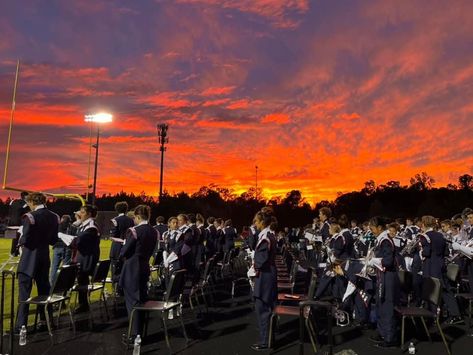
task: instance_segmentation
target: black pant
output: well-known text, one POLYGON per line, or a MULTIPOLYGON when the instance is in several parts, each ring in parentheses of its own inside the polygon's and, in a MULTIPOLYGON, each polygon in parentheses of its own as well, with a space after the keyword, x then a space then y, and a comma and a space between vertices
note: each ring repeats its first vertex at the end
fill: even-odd
POLYGON ((88 296, 88 292, 86 291, 89 284, 89 273, 87 273, 82 271, 78 273, 77 278, 77 282, 80 287, 81 290, 78 292, 78 296, 79 304, 81 307, 89 307, 88 296))
MULTIPOLYGON (((148 279, 145 277, 141 277, 139 283, 139 290, 134 290, 133 287, 127 287, 127 284, 123 285, 123 289, 128 316, 130 318, 132 311, 134 306, 146 302, 147 298, 147 287, 148 279)), ((136 336, 138 334, 142 335, 143 325, 144 325, 143 320, 142 312, 138 311, 134 312, 131 333, 132 336, 136 336)))
MULTIPOLYGON (((48 295, 50 292, 50 285, 48 277, 48 273, 46 269, 46 272, 38 272, 33 278, 23 273, 18 273, 19 293, 19 301, 26 301, 30 296, 32 288, 32 283, 33 279, 35 280, 38 292, 38 295, 48 295)), ((20 329, 24 324, 26 327, 27 323, 29 310, 29 305, 25 304, 19 303, 18 308, 17 319, 15 328, 20 329)), ((44 316, 41 308, 40 316, 42 320, 44 316)), ((51 313, 51 309, 48 309, 48 312, 51 313)))
POLYGON ((255 298, 255 309, 257 317, 257 321, 258 323, 260 336, 259 337, 259 345, 268 345, 269 323, 272 312, 273 306, 265 302, 259 298, 255 298))

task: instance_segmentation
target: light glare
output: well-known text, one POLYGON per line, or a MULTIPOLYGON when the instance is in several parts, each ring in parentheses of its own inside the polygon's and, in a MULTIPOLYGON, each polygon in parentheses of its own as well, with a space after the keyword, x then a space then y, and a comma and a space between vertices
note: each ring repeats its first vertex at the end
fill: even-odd
POLYGON ((99 113, 95 114, 85 115, 85 121, 88 122, 103 123, 112 122, 112 115, 108 113, 99 113))

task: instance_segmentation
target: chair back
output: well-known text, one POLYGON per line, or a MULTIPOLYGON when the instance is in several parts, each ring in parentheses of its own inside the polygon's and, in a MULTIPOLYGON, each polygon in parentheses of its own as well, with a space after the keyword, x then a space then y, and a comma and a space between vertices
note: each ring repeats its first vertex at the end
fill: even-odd
POLYGON ((213 258, 209 258, 211 259, 208 259, 205 265, 204 272, 202 278, 203 280, 207 280, 210 274, 211 268, 213 266, 215 259, 213 258))
POLYGON ((453 282, 456 282, 458 277, 459 271, 460 268, 458 264, 451 263, 447 265, 447 268, 446 275, 449 280, 453 282))
POLYGON ((399 279, 400 281, 400 286, 401 290, 408 294, 409 293, 412 291, 412 273, 405 270, 401 270, 399 271, 398 272, 399 279))
POLYGON ((292 267, 290 275, 290 282, 295 282, 296 280, 298 270, 298 266, 299 266, 298 262, 294 261, 292 264, 292 267))
POLYGON ((311 279, 308 290, 308 300, 312 300, 314 298, 316 290, 317 278, 317 276, 315 272, 313 272, 311 276, 311 279))
POLYGON ((439 304, 441 297, 441 288, 442 290, 441 284, 439 279, 431 277, 425 277, 424 279, 423 277, 422 288, 422 300, 430 302, 437 306, 439 304))
POLYGON ((60 294, 65 295, 74 286, 79 267, 76 263, 71 265, 67 265, 61 266, 57 272, 53 286, 51 288, 50 294, 60 294))
POLYGON ((183 291, 185 284, 187 269, 182 269, 180 270, 174 271, 170 278, 168 286, 166 292, 165 300, 166 302, 178 300, 183 291))
POLYGON ((107 277, 110 267, 111 261, 109 260, 102 260, 97 263, 97 264, 92 277, 92 283, 104 283, 107 277))

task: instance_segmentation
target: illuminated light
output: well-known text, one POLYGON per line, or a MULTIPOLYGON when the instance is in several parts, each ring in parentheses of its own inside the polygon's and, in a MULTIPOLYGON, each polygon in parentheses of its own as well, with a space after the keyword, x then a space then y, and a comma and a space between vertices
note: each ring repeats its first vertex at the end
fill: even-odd
POLYGON ((85 120, 86 122, 105 123, 112 122, 112 115, 108 113, 99 113, 95 114, 85 115, 85 120))

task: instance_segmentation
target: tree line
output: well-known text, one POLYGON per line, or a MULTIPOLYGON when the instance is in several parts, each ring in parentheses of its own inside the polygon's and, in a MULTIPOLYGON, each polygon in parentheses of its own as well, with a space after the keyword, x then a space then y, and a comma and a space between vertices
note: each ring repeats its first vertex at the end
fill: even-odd
MULTIPOLYGON (((365 182, 362 190, 345 193, 340 193, 334 201, 325 200, 317 202, 313 208, 298 190, 289 191, 284 197, 263 198, 260 189, 256 190, 252 188, 238 196, 233 190, 213 184, 201 187, 197 192, 190 194, 183 192, 172 194, 165 192, 160 201, 144 193, 136 194, 123 192, 99 196, 96 201, 99 211, 113 211, 115 203, 119 201, 127 201, 130 207, 145 203, 151 207, 153 220, 160 215, 168 217, 183 213, 201 213, 205 217, 212 216, 226 219, 231 218, 237 228, 250 224, 255 213, 263 207, 269 205, 273 207, 278 218, 280 227, 295 227, 310 224, 320 208, 325 206, 330 207, 336 216, 345 214, 350 218, 361 222, 375 215, 381 215, 393 218, 415 217, 429 214, 443 219, 450 218, 467 207, 473 207, 473 176, 466 174, 460 176, 457 183, 438 188, 434 187, 435 180, 424 171, 410 179, 409 185, 402 186, 399 181, 391 181, 378 185, 372 180, 365 182)), ((81 207, 78 201, 58 199, 49 202, 48 206, 59 215, 72 213, 81 207)), ((8 213, 10 198, 0 201, 0 216, 5 217, 8 213)))

